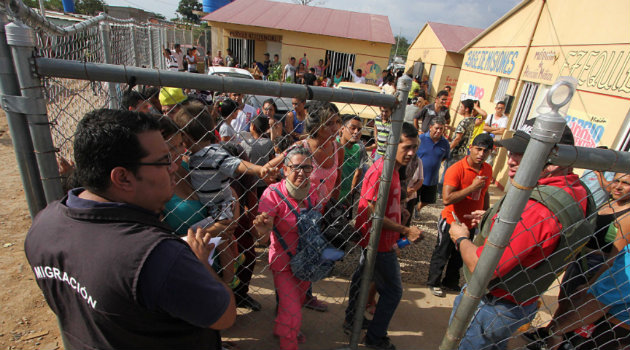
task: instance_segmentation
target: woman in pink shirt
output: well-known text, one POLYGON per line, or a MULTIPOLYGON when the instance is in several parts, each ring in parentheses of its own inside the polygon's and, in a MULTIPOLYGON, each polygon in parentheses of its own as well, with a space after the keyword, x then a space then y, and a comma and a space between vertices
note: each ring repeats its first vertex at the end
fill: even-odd
POLYGON ((314 206, 317 201, 317 194, 311 186, 309 177, 313 169, 311 153, 304 147, 296 146, 291 149, 284 158, 283 170, 286 178, 280 182, 270 185, 264 192, 260 200, 258 209, 261 214, 257 216, 253 223, 263 243, 271 240, 269 252, 269 261, 278 297, 278 306, 273 333, 279 340, 281 350, 296 350, 299 343, 306 341, 300 331, 302 317, 301 309, 306 297, 306 293, 310 286, 310 282, 300 280, 293 275, 289 264, 290 258, 276 235, 281 236, 290 252, 295 255, 298 242, 297 218, 285 200, 300 213, 307 209, 320 210, 314 206))

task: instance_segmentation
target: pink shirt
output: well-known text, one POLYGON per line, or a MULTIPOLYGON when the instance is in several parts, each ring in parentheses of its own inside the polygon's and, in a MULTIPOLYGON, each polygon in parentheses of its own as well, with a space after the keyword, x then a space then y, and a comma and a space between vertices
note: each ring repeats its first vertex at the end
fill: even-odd
MULTIPOLYGON (((283 237, 292 254, 295 254, 298 242, 298 235, 297 220, 295 214, 290 210, 288 206, 276 192, 271 188, 278 188, 280 191, 299 212, 308 208, 308 202, 305 198, 298 207, 297 201, 289 196, 283 179, 281 182, 270 185, 264 192, 260 200, 258 209, 260 213, 265 212, 273 219, 274 225, 283 237)), ((290 269, 289 263, 290 259, 281 244, 276 238, 275 233, 271 232, 270 235, 269 262, 272 270, 277 271, 282 271, 290 269)), ((309 191, 309 195, 312 205, 315 206, 318 199, 315 189, 311 186, 309 191)))

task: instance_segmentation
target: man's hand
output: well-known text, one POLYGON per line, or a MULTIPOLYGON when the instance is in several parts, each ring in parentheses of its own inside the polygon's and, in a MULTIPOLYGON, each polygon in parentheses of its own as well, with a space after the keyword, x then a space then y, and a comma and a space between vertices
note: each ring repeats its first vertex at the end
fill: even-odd
POLYGON ((476 176, 473 180, 472 184, 469 186, 475 190, 480 190, 485 186, 485 182, 487 178, 487 176, 476 176))
POLYGON ((211 238, 211 234, 207 233, 203 228, 197 228, 195 232, 191 229, 188 229, 187 238, 187 242, 193 252, 201 262, 207 264, 211 252, 214 248, 214 244, 208 244, 211 238))
POLYGON ((267 235, 273 228, 273 218, 269 217, 269 215, 268 214, 264 212, 260 214, 253 220, 253 224, 258 234, 258 237, 263 237, 267 235))
POLYGON ((456 223, 457 222, 453 222, 450 227, 449 234, 453 242, 455 243, 458 238, 465 237, 467 238, 470 237, 470 233, 468 229, 465 225, 456 223))
POLYGON ((470 219, 472 222, 472 227, 479 225, 482 219, 482 218, 486 211, 484 210, 476 210, 469 214, 464 214, 464 218, 470 219))
POLYGON ((424 232, 417 227, 413 226, 412 226, 408 228, 407 227, 405 234, 406 235, 408 240, 415 243, 423 239, 424 238, 423 233, 424 232))
POLYGON ((279 172, 277 168, 275 167, 270 167, 266 165, 262 166, 259 172, 258 176, 266 182, 264 183, 270 184, 276 182, 279 172))

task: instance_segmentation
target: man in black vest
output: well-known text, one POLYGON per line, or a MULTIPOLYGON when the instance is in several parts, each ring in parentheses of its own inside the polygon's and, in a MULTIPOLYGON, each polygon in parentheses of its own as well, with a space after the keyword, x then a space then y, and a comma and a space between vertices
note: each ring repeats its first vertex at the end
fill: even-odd
POLYGON ((83 187, 71 190, 64 199, 52 203, 36 217, 25 241, 25 252, 35 274, 36 280, 53 312, 57 315, 66 349, 175 348, 221 349, 219 330, 232 326, 236 316, 234 296, 208 264, 210 236, 201 230, 187 233, 188 244, 172 234, 170 227, 158 220, 161 209, 173 194, 175 166, 155 118, 138 112, 102 109, 88 113, 78 125, 74 146, 77 179, 83 187))

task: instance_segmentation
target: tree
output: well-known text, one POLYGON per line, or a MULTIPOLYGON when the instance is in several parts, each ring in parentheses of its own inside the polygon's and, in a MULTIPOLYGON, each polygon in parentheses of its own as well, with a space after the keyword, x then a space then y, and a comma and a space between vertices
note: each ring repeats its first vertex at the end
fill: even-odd
POLYGON ((180 0, 179 5, 176 11, 177 12, 182 15, 184 21, 199 24, 200 20, 199 16, 192 11, 203 11, 202 4, 196 0, 180 0))
POLYGON ((395 37, 395 42, 396 42, 392 47, 390 53, 390 57, 399 56, 406 57, 410 45, 408 41, 405 37, 397 35, 395 37))
POLYGON ((101 12, 105 12, 105 2, 102 0, 79 0, 75 2, 75 11, 80 14, 91 15, 96 15, 101 12))
POLYGON ((152 13, 152 14, 154 18, 162 20, 166 20, 166 17, 164 15, 157 13, 153 12, 155 13, 152 13))
MULTIPOLYGON (((63 11, 63 7, 62 2, 61 0, 45 0, 44 3, 44 7, 46 10, 59 11, 63 11)), ((24 2, 28 7, 39 9, 39 1, 37 0, 25 0, 24 2)))

